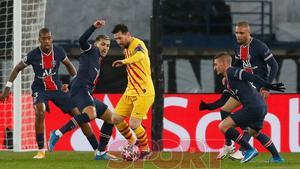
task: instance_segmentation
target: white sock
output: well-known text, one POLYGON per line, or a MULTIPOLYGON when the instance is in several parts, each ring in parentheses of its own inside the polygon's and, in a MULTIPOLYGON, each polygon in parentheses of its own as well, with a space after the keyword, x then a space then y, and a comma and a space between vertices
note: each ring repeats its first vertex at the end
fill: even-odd
POLYGON ((55 133, 57 135, 60 137, 62 137, 63 133, 59 130, 56 130, 55 133))

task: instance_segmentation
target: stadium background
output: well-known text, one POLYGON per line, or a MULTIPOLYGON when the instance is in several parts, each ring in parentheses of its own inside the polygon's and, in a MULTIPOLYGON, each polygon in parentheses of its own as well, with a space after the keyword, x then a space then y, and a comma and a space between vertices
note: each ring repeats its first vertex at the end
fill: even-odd
MULTIPOLYGON (((234 25, 237 21, 244 20, 249 21, 253 29, 253 35, 267 43, 273 52, 280 65, 279 73, 275 80, 285 82, 287 89, 287 94, 274 94, 269 97, 269 113, 265 125, 265 132, 271 136, 279 150, 285 152, 300 152, 300 131, 299 98, 300 86, 299 69, 300 13, 298 9, 300 2, 296 0, 247 1, 223 0, 208 1, 202 0, 161 0, 159 6, 158 21, 159 39, 155 39, 159 44, 150 43, 153 38, 150 27, 154 26, 150 19, 154 10, 152 1, 128 0, 100 0, 91 0, 87 1, 81 0, 47 0, 45 26, 51 29, 56 44, 63 46, 74 64, 78 67, 78 57, 80 53, 78 46, 78 39, 81 33, 97 18, 107 19, 107 24, 103 29, 94 34, 105 33, 112 37, 111 30, 114 25, 121 22, 127 24, 133 35, 146 41, 150 49, 155 45, 159 47, 157 51, 151 55, 153 71, 159 69, 163 74, 162 82, 164 102, 164 111, 154 113, 161 113, 162 118, 150 112, 148 120, 144 123, 150 136, 154 134, 159 138, 158 130, 154 130, 152 126, 157 126, 162 129, 163 148, 167 151, 216 151, 222 147, 222 137, 217 128, 218 118, 217 111, 209 112, 198 112, 199 100, 211 101, 219 97, 218 93, 222 90, 219 77, 214 74, 212 67, 212 56, 218 52, 225 50, 231 53, 234 40, 233 31, 234 25), (162 58, 162 66, 158 59, 162 58)), ((122 57, 120 48, 113 42, 109 55, 102 63, 102 68, 99 82, 96 89, 96 96, 109 105, 112 110, 121 94, 124 90, 127 82, 125 69, 111 69, 111 62, 122 57)), ((66 135, 57 146, 57 150, 91 150, 81 132, 77 130, 66 135)), ((46 115, 47 137, 50 131, 64 124, 68 118, 52 105, 50 113, 46 115)), ((118 147, 117 138, 121 138, 120 133, 114 132, 111 149, 115 151, 118 147)), ((62 66, 60 72, 63 81, 68 83, 69 79, 66 71, 62 66)), ((93 129, 98 132, 102 121, 96 120, 93 124, 93 129)), ((156 71, 153 76, 159 76, 156 71)), ((264 150, 260 146, 259 151, 264 150)))

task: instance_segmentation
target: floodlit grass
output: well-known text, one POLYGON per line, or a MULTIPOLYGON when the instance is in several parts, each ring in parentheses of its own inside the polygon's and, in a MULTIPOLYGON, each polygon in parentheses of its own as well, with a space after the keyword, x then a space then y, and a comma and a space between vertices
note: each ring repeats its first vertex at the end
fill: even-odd
MULTIPOLYGON (((3 169, 86 169, 93 169, 112 168, 116 169, 127 168, 144 168, 148 169, 157 168, 164 168, 169 169, 178 168, 210 168, 233 169, 299 169, 300 163, 300 153, 280 153, 286 161, 282 164, 270 164, 266 161, 272 156, 268 153, 261 153, 251 162, 244 164, 240 164, 239 161, 234 161, 227 159, 220 161, 215 160, 216 153, 173 153, 167 152, 154 154, 151 160, 134 162, 117 161, 119 162, 97 161, 93 160, 93 152, 71 152, 59 151, 57 152, 46 152, 46 159, 36 160, 32 158, 35 154, 35 152, 23 152, 19 153, 9 152, 0 152, 0 168, 3 169)), ((116 153, 117 156, 119 153, 116 153)))

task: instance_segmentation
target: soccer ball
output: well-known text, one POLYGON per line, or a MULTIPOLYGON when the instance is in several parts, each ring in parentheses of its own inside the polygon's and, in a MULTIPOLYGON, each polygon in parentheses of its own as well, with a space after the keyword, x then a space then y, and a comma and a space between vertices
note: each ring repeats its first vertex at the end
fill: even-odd
POLYGON ((124 160, 129 161, 134 161, 138 160, 140 155, 140 151, 138 147, 138 146, 131 144, 127 144, 129 145, 124 146, 121 151, 121 155, 124 160))

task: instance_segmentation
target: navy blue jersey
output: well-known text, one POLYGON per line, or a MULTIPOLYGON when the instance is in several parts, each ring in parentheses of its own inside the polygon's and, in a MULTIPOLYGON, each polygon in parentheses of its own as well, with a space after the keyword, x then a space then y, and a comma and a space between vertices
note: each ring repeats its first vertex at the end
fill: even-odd
MULTIPOLYGON (((246 71, 248 72, 256 75, 267 81, 272 82, 274 79, 277 73, 278 67, 277 63, 273 56, 273 55, 267 45, 258 39, 252 38, 252 39, 249 44, 245 46, 236 44, 234 48, 236 62, 235 62, 234 66, 242 68, 246 71), (267 68, 268 63, 272 69, 269 75, 268 66, 267 68)), ((262 88, 259 85, 254 83, 255 87, 262 88)))
MULTIPOLYGON (((89 38, 96 28, 92 26, 80 37, 79 41, 81 48, 82 52, 80 56, 79 63, 79 69, 78 69, 76 78, 73 81, 71 90, 76 88, 81 87, 87 88, 91 93, 94 88, 94 87, 97 82, 100 71, 100 66, 101 58, 99 49, 93 45, 89 44, 87 40, 89 38)), ((71 93, 73 93, 72 90, 71 93)))
POLYGON ((27 66, 27 65, 31 65, 34 71, 35 77, 32 85, 32 89, 33 93, 37 91, 52 91, 61 89, 62 83, 59 78, 58 73, 59 67, 61 62, 67 57, 65 52, 62 48, 55 45, 53 45, 52 48, 51 52, 48 54, 45 53, 38 47, 29 52, 22 60, 23 64, 27 66))
POLYGON ((83 87, 88 89, 91 91, 92 91, 97 81, 100 71, 100 65, 101 59, 100 55, 99 50, 98 48, 91 45, 89 49, 81 53, 79 60, 79 68, 77 72, 77 76, 75 78, 72 83, 72 88, 83 87))
POLYGON ((227 89, 231 91, 231 92, 240 102, 243 106, 244 107, 251 108, 260 107, 264 107, 266 106, 265 102, 260 94, 253 85, 249 81, 244 75, 245 70, 239 68, 231 67, 227 69, 227 78, 228 80, 227 89))

